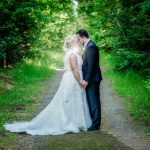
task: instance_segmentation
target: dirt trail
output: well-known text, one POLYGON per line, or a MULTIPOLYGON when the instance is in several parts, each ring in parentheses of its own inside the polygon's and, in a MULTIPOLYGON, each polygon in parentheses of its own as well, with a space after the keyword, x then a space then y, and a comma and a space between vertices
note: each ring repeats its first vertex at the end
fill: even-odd
MULTIPOLYGON (((21 141, 18 145, 18 150, 60 150, 115 150, 127 150, 131 149, 140 150, 150 150, 149 142, 150 138, 140 131, 131 118, 128 114, 122 103, 121 98, 117 96, 109 84, 107 80, 104 79, 101 84, 101 91, 102 113, 102 122, 101 131, 83 132, 76 134, 68 134, 60 136, 32 136, 24 134, 21 135, 21 141)), ((41 106, 37 112, 40 112, 44 107, 48 105, 50 101, 53 97, 58 87, 64 71, 60 69, 54 78, 50 81, 50 85, 48 93, 41 106)))
POLYGON ((106 131, 107 133, 112 135, 118 138, 119 140, 120 141, 132 148, 136 150, 150 150, 150 136, 147 135, 140 129, 139 128, 129 115, 123 104, 123 100, 118 96, 116 94, 109 82, 105 79, 104 79, 101 84, 101 93, 102 113, 102 131, 106 131))

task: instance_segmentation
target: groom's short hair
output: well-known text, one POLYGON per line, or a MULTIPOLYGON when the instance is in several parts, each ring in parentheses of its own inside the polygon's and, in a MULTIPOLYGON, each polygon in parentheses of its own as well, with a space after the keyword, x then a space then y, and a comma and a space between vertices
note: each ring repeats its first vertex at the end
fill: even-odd
POLYGON ((83 29, 81 29, 77 31, 76 34, 78 34, 82 37, 85 36, 83 37, 89 38, 89 35, 87 31, 83 29))

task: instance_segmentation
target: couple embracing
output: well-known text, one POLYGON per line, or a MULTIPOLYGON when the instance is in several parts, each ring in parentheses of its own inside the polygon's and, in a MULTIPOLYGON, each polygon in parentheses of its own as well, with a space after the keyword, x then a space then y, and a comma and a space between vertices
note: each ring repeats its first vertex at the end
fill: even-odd
POLYGON ((86 30, 82 29, 76 32, 76 35, 70 36, 65 39, 64 46, 64 50, 65 54, 64 59, 64 67, 65 71, 61 81, 58 89, 55 95, 52 100, 47 107, 43 110, 34 118, 30 121, 15 122, 10 124, 6 123, 4 126, 6 130, 13 132, 25 132, 32 135, 57 135, 64 134, 70 132, 75 133, 79 133, 81 130, 86 131, 99 130, 101 123, 101 112, 100 95, 99 90, 100 92, 100 83, 102 79, 101 73, 99 65, 99 52, 98 48, 92 40, 90 40, 89 36, 86 30), (84 51, 82 57, 80 56, 79 51, 81 43, 84 45, 84 51))

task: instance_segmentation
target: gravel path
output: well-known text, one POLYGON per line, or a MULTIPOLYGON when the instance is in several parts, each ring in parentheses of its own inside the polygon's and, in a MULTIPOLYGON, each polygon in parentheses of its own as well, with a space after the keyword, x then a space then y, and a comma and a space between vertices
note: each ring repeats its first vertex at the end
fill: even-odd
MULTIPOLYGON (((94 131, 92 136, 91 132, 87 133, 82 133, 75 135, 76 140, 74 141, 76 141, 81 138, 85 138, 88 136, 92 138, 93 134, 95 139, 99 140, 97 137, 101 134, 102 137, 104 132, 105 133, 106 133, 109 140, 109 135, 111 136, 112 134, 112 141, 114 140, 113 137, 123 144, 127 146, 119 147, 120 143, 119 144, 116 140, 116 146, 118 143, 118 150, 122 150, 124 149, 129 150, 131 147, 131 149, 140 150, 150 150, 150 137, 146 136, 138 127, 128 114, 122 102, 121 98, 117 96, 111 87, 112 87, 106 79, 104 79, 101 84, 101 92, 102 114, 102 124, 101 131, 96 132, 94 131)), ((24 134, 22 136, 21 142, 18 146, 18 150, 42 150, 40 149, 47 150, 52 148, 48 148, 47 144, 51 142, 56 142, 57 139, 61 144, 61 140, 65 140, 61 136, 57 136, 56 138, 52 136, 32 136, 24 134)), ((63 69, 60 69, 53 79, 50 81, 49 86, 50 84, 49 90, 47 96, 43 101, 40 108, 39 108, 38 112, 40 111, 48 105, 50 101, 53 97, 59 85, 61 79, 64 72, 63 69)), ((65 135, 66 140, 70 140, 69 134, 65 135)), ((95 149, 83 149, 85 150, 99 150, 99 148, 93 148, 95 149)), ((67 149, 72 150, 66 147, 61 147, 61 150, 67 149)), ((111 149, 105 148, 107 149, 105 150, 113 150, 111 149)), ((80 149, 76 148, 79 150, 84 150, 80 149)), ((107 140, 107 137, 103 137, 106 138, 107 140)), ((53 150, 55 149, 54 147, 53 150)))
POLYGON ((102 112, 102 131, 106 131, 107 133, 112 135, 118 138, 119 140, 120 141, 132 148, 136 150, 150 150, 150 136, 146 135, 139 127, 132 119, 129 115, 123 104, 123 100, 118 96, 116 94, 109 82, 105 79, 104 79, 101 84, 101 92, 102 112))
MULTIPOLYGON (((53 78, 50 79, 49 84, 50 85, 49 88, 47 95, 42 102, 41 107, 37 110, 37 114, 38 113, 42 110, 48 105, 55 94, 59 86, 62 76, 64 72, 64 70, 62 69, 58 69, 58 70, 56 74, 53 78)), ((39 148, 39 144, 43 144, 41 143, 44 139, 45 142, 45 137, 48 137, 46 136, 34 136, 30 135, 22 134, 20 142, 18 145, 18 150, 42 150, 40 149, 39 148)), ((49 149, 44 149, 47 150, 49 149)))

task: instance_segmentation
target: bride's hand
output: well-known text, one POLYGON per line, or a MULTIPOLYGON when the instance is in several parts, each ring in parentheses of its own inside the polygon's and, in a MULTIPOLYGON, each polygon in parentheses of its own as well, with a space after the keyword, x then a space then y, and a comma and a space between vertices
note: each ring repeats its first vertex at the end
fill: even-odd
POLYGON ((83 88, 83 84, 82 81, 79 81, 79 84, 81 88, 83 88))
POLYGON ((88 86, 88 82, 84 80, 82 82, 82 86, 84 89, 88 86))

